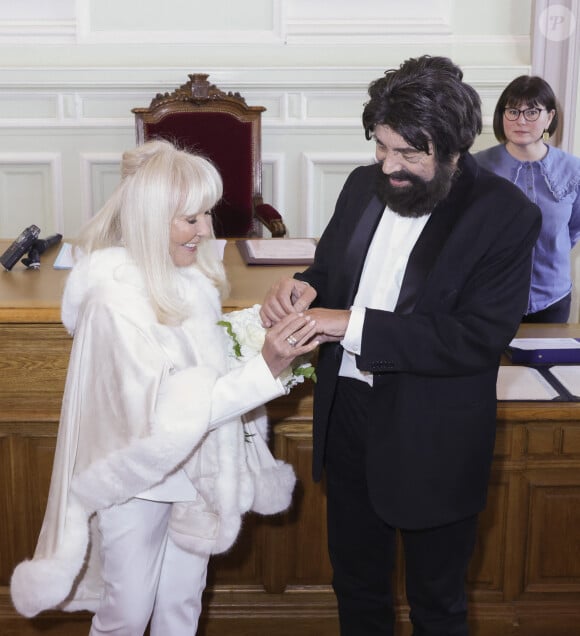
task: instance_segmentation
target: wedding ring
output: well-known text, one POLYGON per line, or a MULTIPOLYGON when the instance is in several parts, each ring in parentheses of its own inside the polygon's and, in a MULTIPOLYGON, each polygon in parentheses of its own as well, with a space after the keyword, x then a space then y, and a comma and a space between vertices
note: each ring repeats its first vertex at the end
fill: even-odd
POLYGON ((298 342, 294 336, 291 335, 287 337, 286 340, 290 346, 294 347, 297 343, 298 342))

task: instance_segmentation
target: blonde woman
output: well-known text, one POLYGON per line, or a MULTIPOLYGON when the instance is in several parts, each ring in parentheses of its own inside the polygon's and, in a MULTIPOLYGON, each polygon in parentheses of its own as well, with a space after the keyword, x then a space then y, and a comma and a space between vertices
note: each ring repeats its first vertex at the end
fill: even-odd
MULTIPOLYGON (((248 469, 241 416, 285 392, 278 375, 298 356, 312 351, 314 323, 297 314, 268 331, 262 353, 237 370, 227 371, 227 336, 217 324, 228 282, 212 241, 211 209, 222 195, 222 182, 215 168, 205 159, 179 150, 166 141, 150 141, 123 155, 121 183, 106 204, 82 231, 77 243, 77 260, 67 282, 62 304, 62 319, 73 340, 47 508, 35 555, 16 568, 10 586, 16 610, 29 617, 49 608, 94 611, 90 635, 142 635, 151 620, 150 636, 190 636, 196 632, 209 557, 230 548, 238 534, 242 514, 251 509, 273 514, 288 507, 295 478, 291 467, 278 460, 262 476, 248 469)), ((264 421, 257 428, 265 435, 264 421)))

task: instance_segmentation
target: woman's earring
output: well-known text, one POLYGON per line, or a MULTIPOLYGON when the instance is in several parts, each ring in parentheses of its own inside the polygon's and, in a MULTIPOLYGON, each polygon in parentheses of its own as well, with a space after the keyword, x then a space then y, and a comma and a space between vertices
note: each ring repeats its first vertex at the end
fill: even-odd
POLYGON ((550 136, 548 130, 544 130, 542 137, 543 141, 546 142, 549 140, 550 136))

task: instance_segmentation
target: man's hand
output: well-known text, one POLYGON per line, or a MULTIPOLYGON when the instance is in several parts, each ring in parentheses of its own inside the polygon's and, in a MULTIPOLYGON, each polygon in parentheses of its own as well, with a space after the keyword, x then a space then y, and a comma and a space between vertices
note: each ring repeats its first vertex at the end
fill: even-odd
POLYGON ((316 338, 320 343, 325 342, 338 342, 343 339, 347 329, 350 317, 350 310, 346 310, 319 308, 314 308, 305 312, 306 317, 315 321, 316 338))
POLYGON ((263 326, 268 328, 275 324, 285 316, 291 313, 299 313, 308 308, 317 295, 316 290, 305 282, 289 277, 279 280, 272 286, 266 295, 261 307, 260 314, 263 326))

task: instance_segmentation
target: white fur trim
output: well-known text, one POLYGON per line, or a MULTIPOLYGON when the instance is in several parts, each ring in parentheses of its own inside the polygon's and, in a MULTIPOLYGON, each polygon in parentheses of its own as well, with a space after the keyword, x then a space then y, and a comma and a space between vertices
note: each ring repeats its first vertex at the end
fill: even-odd
POLYGON ((292 500, 292 495, 296 481, 296 477, 292 466, 280 460, 276 460, 276 467, 267 469, 261 472, 260 478, 256 480, 255 485, 254 501, 252 505, 252 510, 260 514, 267 515, 279 513, 288 509, 292 500))
POLYGON ((66 519, 66 541, 62 542, 51 558, 37 558, 20 563, 15 569, 11 577, 10 590, 13 603, 18 612, 27 617, 31 617, 48 608, 57 607, 67 598, 71 590, 71 582, 82 568, 89 540, 89 523, 87 514, 77 501, 73 501, 69 507, 66 519))
POLYGON ((68 276, 63 296, 61 308, 61 319, 69 334, 74 334, 79 311, 89 289, 105 281, 111 280, 113 273, 117 267, 128 263, 128 252, 122 247, 113 247, 93 252, 88 255, 83 255, 75 264, 68 276))

